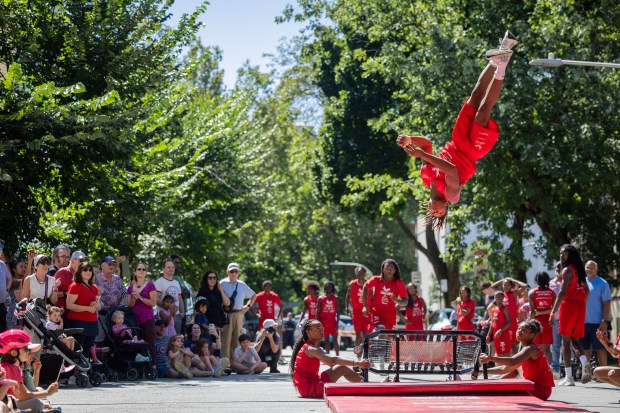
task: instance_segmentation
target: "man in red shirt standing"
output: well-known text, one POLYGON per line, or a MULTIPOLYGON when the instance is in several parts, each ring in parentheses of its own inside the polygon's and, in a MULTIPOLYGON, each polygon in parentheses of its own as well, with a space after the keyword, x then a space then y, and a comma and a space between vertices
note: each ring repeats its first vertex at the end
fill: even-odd
POLYGON ((265 319, 281 320, 283 311, 283 308, 281 300, 277 293, 272 291, 272 284, 270 280, 265 280, 262 285, 263 287, 263 291, 257 294, 255 303, 258 303, 259 313, 258 311, 259 317, 258 330, 260 331, 263 327, 263 323, 265 319), (275 308, 276 304, 279 309, 276 317, 275 308))
POLYGON ((369 316, 372 314, 374 325, 376 329, 385 329, 389 330, 393 328, 396 322, 396 309, 395 302, 402 306, 407 305, 407 291, 404 282, 402 281, 399 267, 395 260, 391 259, 386 259, 381 266, 381 275, 374 276, 365 283, 362 294, 364 303, 362 312, 364 316, 369 316), (368 294, 372 294, 370 298, 368 294))
POLYGON ((356 278, 349 283, 345 299, 345 307, 348 311, 350 304, 351 310, 351 315, 354 328, 356 335, 356 345, 359 345, 362 341, 363 335, 372 331, 372 323, 370 317, 364 316, 362 312, 363 308, 363 297, 362 293, 365 282, 366 271, 363 267, 359 266, 355 268, 356 278))

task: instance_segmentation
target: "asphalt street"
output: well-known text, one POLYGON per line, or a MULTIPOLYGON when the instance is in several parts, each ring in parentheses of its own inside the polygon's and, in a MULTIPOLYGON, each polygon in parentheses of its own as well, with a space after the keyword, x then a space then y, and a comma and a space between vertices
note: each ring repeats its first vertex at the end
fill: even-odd
MULTIPOLYGON (((61 386, 60 392, 49 399, 53 405, 61 405, 65 413, 100 413, 147 412, 151 413, 168 412, 213 412, 230 413, 234 412, 275 413, 330 412, 324 401, 299 398, 287 373, 287 366, 280 366, 281 374, 235 375, 214 379, 205 378, 188 380, 160 379, 153 381, 142 380, 135 382, 122 381, 115 383, 104 383, 98 388, 79 389, 74 385, 61 386)), ((620 389, 602 383, 592 382, 584 385, 579 383, 574 387, 555 387, 550 400, 563 401, 594 412, 615 413, 620 411, 620 389)), ((446 376, 410 376, 413 380, 422 379, 446 380, 446 376)), ((353 357, 352 351, 347 351, 342 354, 347 357, 353 357)), ((381 381, 379 376, 371 376, 371 381, 381 381)), ((385 411, 381 406, 377 406, 376 413, 385 411)), ((284 353, 290 356, 290 349, 284 353)), ((470 412, 476 411, 473 406, 470 412)))

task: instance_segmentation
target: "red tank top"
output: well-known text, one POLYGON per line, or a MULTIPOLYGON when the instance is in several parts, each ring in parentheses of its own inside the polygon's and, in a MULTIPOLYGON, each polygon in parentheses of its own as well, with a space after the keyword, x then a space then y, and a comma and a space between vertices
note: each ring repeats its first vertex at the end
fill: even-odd
POLYGON ((336 323, 336 312, 337 296, 333 295, 329 297, 324 294, 320 296, 321 300, 320 317, 322 322, 331 323, 336 323))
MULTIPOLYGON (((455 143, 451 141, 445 145, 437 156, 455 165, 458 171, 460 184, 463 185, 476 173, 476 163, 457 150, 455 143)), ((445 174, 432 164, 428 163, 421 168, 420 175, 425 185, 430 189, 430 182, 433 181, 436 187, 444 196, 448 201, 453 203, 458 202, 458 199, 453 200, 446 197, 446 189, 445 174)))
POLYGON ((500 308, 499 306, 495 306, 495 307, 492 312, 492 326, 494 331, 496 332, 498 331, 505 326, 507 322, 505 313, 504 308, 507 308, 504 306, 500 308))
POLYGON ((538 352, 538 357, 536 360, 532 359, 528 359, 522 363, 523 375, 524 378, 533 382, 537 385, 548 387, 554 387, 553 375, 547 360, 542 351, 538 346, 534 345, 538 352))
POLYGON ((505 293, 504 291, 505 305, 508 310, 508 312, 512 322, 514 323, 517 321, 518 315, 518 305, 514 291, 509 292, 511 293, 505 293))
POLYGON ((308 295, 305 300, 306 306, 308 310, 308 314, 307 319, 311 320, 316 319, 316 314, 318 299, 318 295, 317 297, 313 299, 310 295, 308 295))
MULTIPOLYGON (((555 295, 553 291, 549 288, 536 288, 532 290, 532 296, 534 304, 534 310, 539 311, 545 311, 551 309, 554 303, 555 299, 555 295)), ((548 315, 545 315, 547 318, 548 320, 548 315)))
POLYGON ((567 267, 571 271, 572 275, 571 281, 567 287, 564 299, 567 300, 585 300, 585 292, 584 287, 587 283, 578 284, 578 277, 577 273, 575 269, 571 264, 567 267))
POLYGON ((405 325, 405 329, 410 330, 423 330, 423 319, 425 314, 423 302, 420 298, 416 298, 413 302, 413 307, 406 306, 406 317, 409 322, 405 325))
POLYGON ((350 293, 351 303, 353 311, 361 311, 363 308, 362 293, 364 283, 360 286, 357 279, 350 281, 350 293))
POLYGON ((311 341, 307 341, 297 354, 295 361, 295 365, 293 378, 295 387, 302 388, 298 390, 302 395, 304 387, 311 385, 320 381, 319 372, 320 363, 319 359, 313 357, 309 357, 304 353, 307 347, 313 344, 311 341))

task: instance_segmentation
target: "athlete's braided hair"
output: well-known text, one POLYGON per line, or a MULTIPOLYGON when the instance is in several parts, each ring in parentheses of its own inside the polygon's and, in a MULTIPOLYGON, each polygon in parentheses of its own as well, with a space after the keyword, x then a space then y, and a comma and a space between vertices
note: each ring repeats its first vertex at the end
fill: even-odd
POLYGON ((446 202, 445 213, 443 216, 439 217, 435 216, 430 213, 430 207, 427 205, 425 206, 426 212, 423 218, 425 226, 429 226, 429 224, 434 231, 438 231, 444 228, 447 220, 447 216, 449 211, 449 203, 446 202))
POLYGON ((565 249, 568 253, 568 258, 566 262, 567 263, 563 263, 563 267, 567 267, 569 265, 573 265, 577 273, 578 279, 578 284, 585 285, 587 276, 585 271, 585 267, 578 251, 572 244, 566 244, 561 247, 561 251, 565 249))
POLYGON ((319 321, 307 319, 302 322, 301 334, 299 338, 293 347, 292 355, 291 356, 289 366, 289 371, 292 378, 294 375, 294 370, 296 358, 303 345, 308 341, 308 331, 314 324, 319 321))

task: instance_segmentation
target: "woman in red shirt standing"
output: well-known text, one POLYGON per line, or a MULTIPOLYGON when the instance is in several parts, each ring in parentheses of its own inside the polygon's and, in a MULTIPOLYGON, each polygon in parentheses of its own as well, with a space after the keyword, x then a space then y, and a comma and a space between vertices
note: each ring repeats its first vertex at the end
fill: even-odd
POLYGON ((475 309, 476 305, 474 300, 471 299, 471 289, 466 286, 462 286, 459 291, 459 297, 456 301, 457 307, 457 331, 477 331, 472 321, 475 314, 475 309))
POLYGON ((322 398, 324 394, 324 383, 334 383, 343 376, 350 382, 361 382, 362 377, 347 366, 369 369, 370 365, 369 360, 351 360, 327 354, 319 345, 320 341, 324 338, 324 332, 323 325, 318 320, 305 320, 302 326, 302 334, 294 346, 290 361, 289 370, 293 378, 294 385, 301 397, 310 398, 322 398), (320 361, 331 367, 319 374, 320 361))
POLYGON ((545 272, 540 272, 535 275, 535 282, 539 286, 529 292, 529 299, 531 311, 530 314, 530 319, 534 319, 538 320, 542 328, 542 332, 536 336, 534 343, 540 346, 548 360, 552 360, 551 347, 553 343, 553 333, 552 328, 549 322, 549 316, 555 300, 555 293, 549 288, 550 280, 549 274, 545 272))
POLYGON ((338 332, 339 311, 338 308, 338 297, 334 294, 335 290, 335 285, 332 281, 328 281, 324 287, 324 294, 319 297, 317 303, 317 308, 316 319, 322 323, 324 328, 324 333, 326 337, 325 344, 325 349, 328 354, 331 348, 330 339, 330 335, 333 340, 333 344, 336 355, 339 355, 338 332))
POLYGON ((395 302, 402 306, 406 305, 407 301, 407 292, 405 284, 401 279, 400 270, 398 265, 394 259, 386 259, 381 266, 381 275, 374 276, 365 283, 362 294, 363 296, 364 306, 362 312, 364 316, 368 316, 372 313, 375 328, 391 330, 396 322, 396 309, 395 302), (369 294, 371 294, 372 302, 370 305, 369 294))
POLYGON ((66 328, 82 328, 84 332, 73 336, 83 349, 82 354, 87 355, 91 354, 91 348, 98 333, 98 312, 101 307, 99 300, 98 291, 97 287, 94 283, 95 278, 92 265, 87 262, 81 262, 78 267, 74 275, 73 282, 70 286, 67 295, 66 309, 69 310, 67 317, 66 328))
POLYGON ((497 368, 489 369, 489 372, 496 372, 500 371, 506 374, 501 378, 513 378, 517 376, 517 368, 521 365, 524 378, 533 382, 535 387, 533 391, 528 393, 542 400, 547 400, 550 396, 554 386, 553 376, 548 361, 539 347, 533 343, 536 336, 541 330, 540 323, 536 320, 529 320, 520 324, 517 330, 517 338, 521 344, 521 351, 511 357, 506 357, 488 356, 482 353, 479 360, 484 364, 493 362, 497 365, 507 366, 504 368, 497 368))
POLYGON ((568 243, 561 247, 560 258, 562 265, 562 282, 561 289, 555 301, 552 311, 549 315, 549 321, 552 327, 555 321, 555 312, 560 310, 559 325, 559 333, 562 339, 562 350, 565 362, 566 378, 558 385, 565 386, 575 386, 571 365, 567 360, 571 360, 571 344, 582 365, 582 384, 591 381, 592 368, 579 341, 584 335, 584 331, 586 311, 586 304, 589 294, 586 278, 585 267, 576 248, 568 243))
POLYGON ((404 321, 406 330, 416 330, 418 331, 425 330, 425 317, 427 310, 426 304, 422 298, 418 297, 418 293, 417 286, 410 282, 407 286, 407 290, 408 300, 405 309, 405 314, 404 321))

